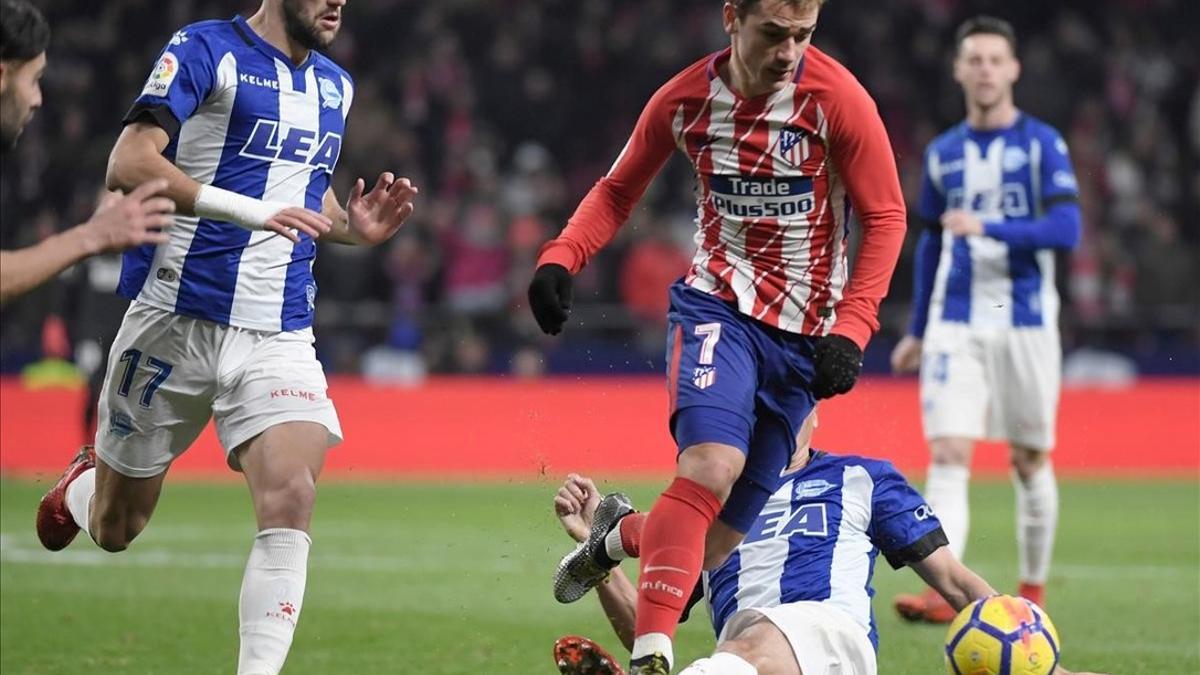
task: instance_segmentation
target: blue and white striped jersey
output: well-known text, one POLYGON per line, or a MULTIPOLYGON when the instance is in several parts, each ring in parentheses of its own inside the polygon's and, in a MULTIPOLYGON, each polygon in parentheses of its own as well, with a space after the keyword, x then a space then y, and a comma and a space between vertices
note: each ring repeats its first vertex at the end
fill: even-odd
POLYGON ((744 540, 722 566, 703 575, 702 583, 717 636, 734 613, 742 609, 771 607, 799 601, 828 602, 855 618, 877 647, 877 638, 871 602, 874 591, 871 584, 876 557, 881 550, 894 568, 922 560, 947 542, 940 523, 922 497, 889 462, 857 456, 812 451, 808 465, 783 479, 782 485, 770 498, 744 540))
POLYGON ((935 228, 918 246, 917 293, 912 334, 921 336, 926 320, 965 323, 981 328, 1056 327, 1060 301, 1055 285, 1054 248, 1072 249, 1078 241, 1080 228, 1076 180, 1064 140, 1054 128, 1021 112, 1015 122, 1005 129, 980 131, 961 123, 936 138, 926 149, 925 166, 917 213, 935 228), (984 236, 957 237, 935 225, 948 209, 966 209, 986 223, 984 236))
MULTIPOLYGON (((241 17, 195 23, 174 33, 124 122, 147 120, 162 126, 172 139, 163 153, 193 179, 254 198, 285 202, 319 212, 340 152, 346 119, 353 96, 353 84, 346 72, 316 50, 298 67, 287 56, 257 35, 241 17)), ((311 270, 316 252, 315 241, 302 233, 299 245, 268 231, 251 232, 235 224, 178 215, 168 243, 126 252, 118 291, 125 296, 165 310, 218 323, 266 331, 295 331, 312 324, 316 287, 311 270)))

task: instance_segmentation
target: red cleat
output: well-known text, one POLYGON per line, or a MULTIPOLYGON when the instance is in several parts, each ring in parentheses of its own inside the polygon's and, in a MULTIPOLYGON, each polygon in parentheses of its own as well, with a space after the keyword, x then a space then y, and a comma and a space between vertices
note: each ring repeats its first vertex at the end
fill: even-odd
POLYGON ((1040 584, 1034 584, 1022 582, 1019 585, 1018 595, 1023 598, 1032 602, 1040 608, 1045 608, 1044 599, 1045 595, 1044 586, 1040 584))
POLYGON ((957 615, 957 611, 936 591, 931 588, 927 589, 919 595, 905 594, 899 595, 893 600, 896 611, 904 618, 910 621, 922 621, 937 624, 949 624, 957 615))
POLYGON ((625 671, 609 653, 590 639, 578 636, 565 636, 558 639, 554 646, 554 658, 559 671, 564 675, 625 675, 625 671))
POLYGON ((83 446, 58 480, 39 502, 36 518, 36 532, 44 548, 53 551, 61 550, 71 543, 80 529, 66 506, 65 495, 68 486, 84 471, 95 467, 95 453, 92 445, 83 446))

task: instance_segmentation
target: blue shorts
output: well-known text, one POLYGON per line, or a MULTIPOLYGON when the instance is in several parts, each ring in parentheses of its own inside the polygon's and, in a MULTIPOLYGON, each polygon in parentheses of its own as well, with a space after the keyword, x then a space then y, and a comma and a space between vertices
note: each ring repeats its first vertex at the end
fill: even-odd
POLYGON ((811 393, 815 338, 783 331, 741 314, 734 305, 691 288, 679 280, 671 286, 667 350, 668 386, 671 404, 670 429, 680 452, 699 443, 713 442, 734 446, 746 454, 746 464, 719 517, 739 532, 746 533, 781 482, 780 474, 789 464, 796 446, 795 437, 816 403, 811 393))

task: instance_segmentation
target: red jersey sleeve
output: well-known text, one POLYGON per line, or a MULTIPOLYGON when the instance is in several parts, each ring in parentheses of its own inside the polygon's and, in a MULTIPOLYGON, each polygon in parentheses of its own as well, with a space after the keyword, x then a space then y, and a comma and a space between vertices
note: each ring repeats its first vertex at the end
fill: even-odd
POLYGON ((647 103, 629 139, 608 173, 591 188, 557 238, 546 243, 540 250, 537 265, 559 263, 575 275, 594 254, 611 240, 642 196, 651 180, 655 177, 675 147, 672 129, 671 112, 666 104, 668 87, 664 86, 647 103))
POLYGON ((878 311, 882 299, 886 294, 906 233, 906 209, 891 144, 875 104, 862 86, 848 72, 829 120, 833 162, 845 185, 853 209, 861 223, 863 234, 848 286, 836 307, 837 317, 832 332, 852 340, 863 349, 879 326, 878 311))

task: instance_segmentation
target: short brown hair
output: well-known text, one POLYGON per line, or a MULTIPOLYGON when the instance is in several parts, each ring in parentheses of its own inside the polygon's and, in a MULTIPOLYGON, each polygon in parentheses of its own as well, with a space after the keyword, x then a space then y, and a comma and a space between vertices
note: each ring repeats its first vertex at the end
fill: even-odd
MULTIPOLYGON (((762 0, 726 0, 734 6, 738 18, 743 18, 762 0)), ((789 4, 801 6, 812 4, 823 5, 826 0, 783 0, 789 4)))
POLYGON ((980 15, 968 19, 961 24, 956 31, 955 36, 956 51, 960 49, 964 40, 968 37, 979 34, 988 34, 1002 36, 1009 44, 1014 56, 1017 52, 1017 38, 1012 25, 1008 21, 992 16, 980 15))

